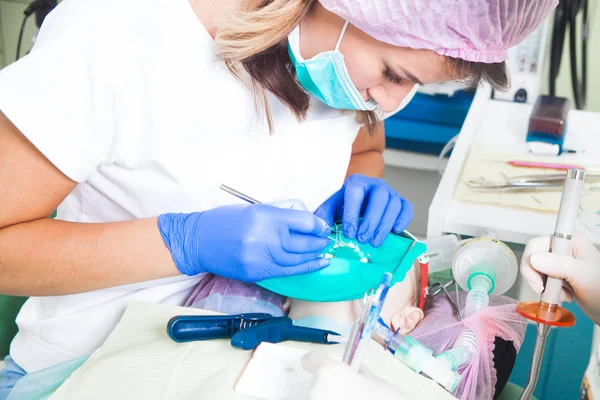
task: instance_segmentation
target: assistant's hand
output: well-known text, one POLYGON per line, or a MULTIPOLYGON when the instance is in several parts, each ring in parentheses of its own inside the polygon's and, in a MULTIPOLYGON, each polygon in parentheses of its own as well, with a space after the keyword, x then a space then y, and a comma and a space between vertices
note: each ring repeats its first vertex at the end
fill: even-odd
MULTIPOLYGON (((600 253, 588 237, 581 234, 575 234, 572 239, 572 249, 570 255, 562 255, 550 253, 551 237, 547 236, 535 238, 529 241, 524 251, 521 263, 521 275, 536 294, 543 291, 543 283, 540 273, 556 278, 563 279, 569 284, 573 291, 577 302, 588 316, 598 324, 600 320, 600 253)), ((562 298, 568 300, 572 295, 563 289, 562 298)))
POLYGON ((361 369, 361 373, 353 371, 347 364, 340 361, 335 360, 321 353, 313 352, 305 355, 302 359, 302 367, 313 375, 312 383, 309 396, 310 400, 329 400, 336 399, 353 400, 376 399, 385 400, 389 399, 400 400, 406 400, 407 397, 382 379, 378 378, 368 371, 361 369))
POLYGON ((412 219, 414 211, 412 205, 402 197, 382 179, 368 177, 356 174, 349 177, 344 184, 342 188, 319 207, 315 214, 330 225, 342 218, 344 235, 349 238, 357 238, 360 243, 370 243, 375 246, 379 246, 391 231, 398 233, 404 231, 412 219))
POLYGON ((271 278, 294 275, 312 272, 326 267, 329 263, 326 259, 317 258, 329 243, 330 227, 322 220, 308 211, 295 209, 287 209, 269 205, 256 204, 224 206, 198 213, 184 214, 164 214, 158 217, 158 226, 165 243, 170 250, 177 268, 184 274, 192 276, 205 272, 247 282, 253 282, 271 278))

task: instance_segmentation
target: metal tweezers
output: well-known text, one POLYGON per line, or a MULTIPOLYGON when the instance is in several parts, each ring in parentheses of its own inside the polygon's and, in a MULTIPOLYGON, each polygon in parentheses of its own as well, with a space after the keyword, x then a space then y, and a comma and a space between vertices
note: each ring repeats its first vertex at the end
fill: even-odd
MULTIPOLYGON (((558 189, 562 188, 564 184, 565 174, 525 175, 510 177, 502 174, 505 179, 505 182, 498 182, 482 180, 471 180, 465 181, 466 185, 470 188, 477 191, 492 191, 496 190, 513 191, 535 191, 539 189, 557 188, 558 189)), ((591 183, 600 182, 600 174, 588 174, 586 177, 586 182, 591 183)))

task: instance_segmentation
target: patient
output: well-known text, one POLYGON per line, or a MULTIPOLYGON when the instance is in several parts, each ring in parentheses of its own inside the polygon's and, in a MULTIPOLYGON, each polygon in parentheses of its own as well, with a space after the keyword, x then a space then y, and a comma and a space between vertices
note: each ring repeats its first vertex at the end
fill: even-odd
MULTIPOLYGON (((268 313, 274 316, 288 315, 297 324, 317 328, 333 330, 342 334, 348 332, 360 313, 360 300, 340 302, 309 302, 296 299, 286 298, 254 284, 237 281, 209 274, 205 274, 184 306, 231 314, 258 312, 268 313)), ((421 293, 419 264, 415 262, 403 281, 397 283, 390 289, 381 314, 383 321, 395 330, 400 329, 402 334, 409 334, 424 317, 424 310, 419 308, 419 294, 421 293)))
MULTIPOLYGON (((307 302, 296 299, 288 299, 256 285, 205 274, 188 300, 186 306, 231 314, 254 312, 264 312, 277 316, 288 315, 296 324, 335 331, 342 334, 347 334, 360 312, 360 300, 332 303, 307 302)), ((507 382, 513 367, 519 347, 522 342, 526 323, 516 314, 514 300, 501 296, 492 296, 489 308, 479 316, 469 317, 478 319, 482 327, 493 325, 488 322, 494 320, 497 326, 486 330, 494 333, 483 347, 490 350, 478 356, 454 395, 462 399, 481 398, 497 398, 507 382)), ((419 294, 422 293, 419 264, 415 262, 403 281, 397 283, 390 290, 381 314, 382 318, 387 325, 405 335, 414 331, 415 338, 437 353, 449 349, 461 329, 447 299, 443 297, 434 303, 430 297, 424 303, 423 309, 419 308, 419 294), (432 314, 417 328, 429 308, 432 314)), ((461 292, 461 302, 463 306, 466 293, 461 292)), ((466 327, 473 323, 466 320, 466 327)), ((459 372, 465 372, 464 366, 459 372)))

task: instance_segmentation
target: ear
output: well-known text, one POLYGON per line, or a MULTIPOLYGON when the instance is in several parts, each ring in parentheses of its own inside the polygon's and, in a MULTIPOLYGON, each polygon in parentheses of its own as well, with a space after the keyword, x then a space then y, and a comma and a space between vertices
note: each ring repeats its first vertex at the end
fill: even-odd
POLYGON ((424 315, 423 311, 417 307, 411 306, 405 306, 401 311, 393 315, 391 321, 391 327, 393 331, 398 331, 399 328, 401 334, 404 335, 408 334, 413 331, 419 322, 423 319, 424 315))

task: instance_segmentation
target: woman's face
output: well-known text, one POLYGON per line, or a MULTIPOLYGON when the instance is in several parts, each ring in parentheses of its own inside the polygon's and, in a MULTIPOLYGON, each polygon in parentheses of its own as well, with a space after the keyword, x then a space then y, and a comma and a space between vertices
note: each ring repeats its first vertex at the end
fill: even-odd
MULTIPOLYGON (((342 39, 339 50, 344 56, 346 66, 353 82, 365 100, 372 98, 385 113, 395 110, 414 85, 449 81, 453 79, 445 67, 445 57, 429 50, 417 50, 393 46, 376 40, 350 24, 342 39)), ((326 10, 317 2, 313 9, 301 23, 300 36, 301 53, 304 59, 309 59, 322 52, 333 50, 345 22, 342 18, 326 10)))

